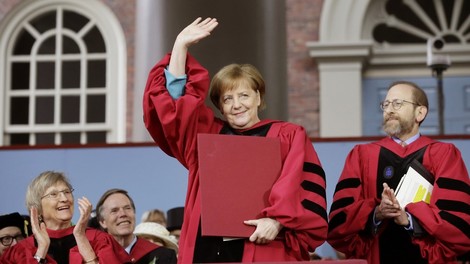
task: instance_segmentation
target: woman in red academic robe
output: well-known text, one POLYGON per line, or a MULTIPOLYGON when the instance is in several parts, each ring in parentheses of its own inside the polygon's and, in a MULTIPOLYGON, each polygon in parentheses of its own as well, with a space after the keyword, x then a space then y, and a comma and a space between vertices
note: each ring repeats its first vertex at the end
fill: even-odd
POLYGON ((325 241, 327 230, 327 224, 325 190, 325 175, 313 146, 303 127, 287 122, 272 120, 259 120, 258 111, 264 107, 265 84, 263 78, 254 66, 246 64, 231 64, 221 69, 214 77, 209 87, 209 76, 207 70, 196 61, 187 51, 189 46, 208 36, 217 25, 217 20, 209 18, 202 20, 198 18, 178 35, 171 54, 166 55, 150 72, 144 96, 144 120, 148 131, 163 151, 179 160, 189 171, 188 187, 183 226, 179 243, 180 247, 178 261, 182 263, 205 262, 231 262, 292 261, 309 260, 309 253, 325 241), (279 138, 281 143, 282 170, 269 195, 269 205, 260 212, 262 217, 255 219, 246 219, 245 224, 257 227, 249 239, 224 241, 221 237, 213 237, 201 236, 200 225, 201 209, 197 147, 197 133, 226 134, 271 137, 279 138), (211 101, 220 111, 224 119, 217 118, 209 107, 204 104, 209 88, 211 101))
POLYGON ((76 225, 72 226, 72 219, 74 211, 74 205, 73 188, 66 176, 59 172, 47 171, 42 173, 32 181, 28 187, 26 198, 26 202, 31 211, 31 222, 33 235, 21 241, 3 253, 0 263, 35 264, 40 263, 79 264, 83 263, 90 264, 102 263, 121 264, 126 262, 127 254, 114 238, 106 233, 95 229, 87 228, 87 223, 93 207, 86 197, 78 198, 78 204, 80 216, 76 225))

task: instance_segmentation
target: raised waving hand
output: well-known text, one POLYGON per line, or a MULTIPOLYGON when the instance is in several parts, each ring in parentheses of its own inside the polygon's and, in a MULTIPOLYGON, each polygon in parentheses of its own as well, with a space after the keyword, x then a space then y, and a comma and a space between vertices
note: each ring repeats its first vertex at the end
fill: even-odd
POLYGON ((199 17, 182 30, 178 35, 176 39, 174 44, 170 61, 168 69, 174 76, 181 76, 185 74, 185 65, 187 52, 189 47, 194 44, 199 42, 202 39, 210 35, 213 30, 217 27, 218 23, 215 18, 207 18, 203 20, 199 17))

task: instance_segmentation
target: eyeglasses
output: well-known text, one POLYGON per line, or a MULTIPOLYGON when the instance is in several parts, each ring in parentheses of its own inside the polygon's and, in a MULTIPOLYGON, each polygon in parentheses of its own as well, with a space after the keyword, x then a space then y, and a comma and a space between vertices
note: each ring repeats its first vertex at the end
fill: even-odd
POLYGON ((67 189, 60 191, 53 191, 41 197, 41 199, 46 198, 46 197, 50 199, 56 200, 60 198, 59 197, 60 193, 62 193, 68 198, 72 197, 72 194, 74 190, 73 188, 71 189, 67 189))
POLYGON ((1 244, 4 246, 9 246, 13 243, 13 239, 15 239, 17 242, 23 240, 24 238, 25 237, 21 234, 17 234, 19 235, 11 236, 5 236, 0 238, 1 244))
POLYGON ((400 99, 395 99, 391 101, 387 100, 381 102, 380 104, 380 108, 384 111, 387 109, 390 104, 391 104, 393 109, 395 110, 399 110, 403 105, 403 103, 409 103, 415 105, 420 106, 419 104, 412 102, 400 99))

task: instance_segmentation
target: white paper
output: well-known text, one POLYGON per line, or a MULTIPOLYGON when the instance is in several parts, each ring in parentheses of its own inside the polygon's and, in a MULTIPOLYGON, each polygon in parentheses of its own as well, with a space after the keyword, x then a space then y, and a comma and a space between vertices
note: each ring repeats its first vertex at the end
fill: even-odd
POLYGON ((396 192, 396 197, 398 201, 403 208, 408 204, 414 202, 424 201, 429 204, 433 187, 433 185, 421 175, 413 168, 410 166, 406 174, 402 178, 398 185, 396 192))

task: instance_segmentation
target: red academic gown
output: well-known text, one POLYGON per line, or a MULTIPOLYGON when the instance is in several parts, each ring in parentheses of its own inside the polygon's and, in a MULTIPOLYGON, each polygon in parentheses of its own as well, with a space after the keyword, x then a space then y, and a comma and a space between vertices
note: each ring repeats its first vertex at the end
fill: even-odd
MULTIPOLYGON (((266 261, 308 260, 308 251, 313 251, 326 240, 327 228, 325 185, 325 175, 313 146, 302 127, 286 122, 264 120, 255 125, 252 129, 271 123, 272 124, 267 136, 280 138, 283 166, 281 174, 271 191, 269 198, 270 205, 261 212, 266 217, 274 218, 282 224, 285 230, 283 240, 276 240, 266 245, 257 245, 246 240, 244 248, 243 262, 266 261)), ((150 71, 143 102, 145 124, 152 137, 165 152, 179 160, 189 171, 189 175, 183 227, 179 243, 178 263, 192 263, 201 210, 200 205, 199 171, 197 156, 197 133, 220 133, 225 122, 215 117, 211 109, 204 104, 209 86, 209 74, 192 56, 188 55, 186 68, 187 80, 184 95, 176 100, 172 99, 167 90, 164 69, 168 64, 171 55, 167 55, 150 71)))
POLYGON ((156 264, 160 263, 164 264, 175 263, 177 262, 176 255, 175 251, 164 247, 162 247, 148 241, 147 239, 137 238, 136 242, 131 249, 128 260, 125 262, 134 263, 146 263, 144 264, 152 263, 156 264))
POLYGON ((328 242, 336 249, 344 253, 350 258, 365 258, 370 263, 404 263, 452 263, 458 255, 467 252, 470 248, 470 234, 469 230, 470 216, 468 209, 470 205, 470 185, 469 176, 459 150, 452 144, 435 141, 422 135, 420 138, 406 147, 402 147, 390 138, 386 138, 377 142, 357 146, 348 154, 343 171, 336 187, 335 193, 329 216, 330 220, 329 225, 328 242), (375 207, 379 205, 383 188, 381 183, 386 182, 395 190, 399 181, 413 159, 419 160, 434 177, 434 185, 429 206, 424 202, 411 203, 404 209, 411 214, 417 227, 421 226, 424 232, 420 237, 406 231, 391 221, 384 221, 380 224, 378 229, 372 228, 371 218, 375 207), (397 262, 394 258, 404 256, 408 258, 397 262), (405 235, 398 238, 403 231, 405 235), (409 250, 408 254, 404 254, 405 250, 409 250), (414 261, 409 260, 414 257, 414 261))
MULTIPOLYGON (((106 233, 95 229, 86 229, 86 235, 100 263, 119 264, 125 263, 128 256, 124 250, 113 237, 106 233)), ((11 264, 37 264, 37 260, 33 258, 37 250, 35 243, 34 236, 30 236, 17 244, 7 249, 1 257, 0 263, 11 264)), ((48 229, 47 231, 51 240, 57 240, 64 244, 68 244, 70 240, 74 240, 73 233, 74 226, 69 228, 60 230, 52 230, 48 229)), ((69 249, 65 248, 57 248, 56 250, 64 254, 68 252, 69 264, 80 264, 84 261, 78 250, 78 246, 74 246, 69 249)), ((49 253, 46 258, 48 263, 53 264, 57 263, 55 259, 54 260, 49 253)))

